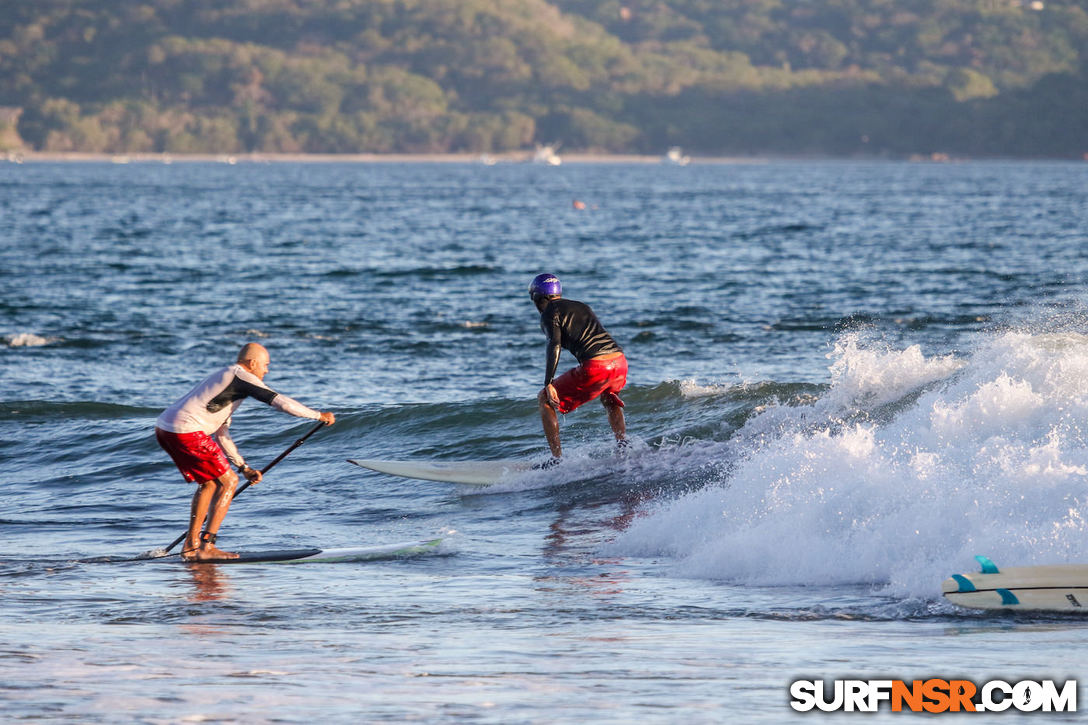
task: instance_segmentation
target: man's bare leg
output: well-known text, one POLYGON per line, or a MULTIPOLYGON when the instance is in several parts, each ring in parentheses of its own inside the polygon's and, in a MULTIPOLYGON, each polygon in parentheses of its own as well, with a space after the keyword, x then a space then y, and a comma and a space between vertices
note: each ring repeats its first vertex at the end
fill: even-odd
POLYGON ((602 396, 602 403, 606 410, 611 428, 617 441, 621 443, 626 440, 626 436, 625 415, 622 407, 616 404, 606 397, 602 396))
POLYGON ((200 542, 201 525, 207 517, 207 525, 204 530, 211 534, 216 534, 231 505, 238 478, 234 471, 228 471, 217 479, 202 483, 194 496, 189 530, 183 557, 190 560, 237 558, 238 554, 218 549, 211 541, 200 542))
POLYGON ((206 517, 217 486, 217 481, 213 479, 199 484, 192 498, 189 528, 181 554, 182 558, 188 560, 196 560, 200 546, 200 534, 203 523, 206 517))
POLYGON ((542 423, 546 438, 553 457, 557 459, 562 456, 557 411, 552 407, 545 391, 541 391, 538 398, 542 423))

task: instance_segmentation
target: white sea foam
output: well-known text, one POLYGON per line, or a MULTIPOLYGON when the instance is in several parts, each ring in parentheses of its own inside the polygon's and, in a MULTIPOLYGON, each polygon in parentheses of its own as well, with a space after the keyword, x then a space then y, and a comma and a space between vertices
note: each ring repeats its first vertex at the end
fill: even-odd
POLYGON ((963 366, 964 362, 951 355, 926 359, 917 344, 900 351, 889 350, 883 344, 870 349, 865 346, 859 334, 853 333, 842 337, 827 358, 834 360, 829 369, 832 385, 828 401, 843 408, 856 407, 872 408, 899 400, 905 394, 935 381, 944 379, 963 366))
POLYGON ((713 396, 727 393, 736 386, 725 384, 708 384, 710 385, 699 384, 694 378, 689 378, 679 381, 679 390, 681 395, 686 398, 693 398, 713 396))
POLYGON ((12 335, 8 335, 4 337, 5 343, 11 347, 34 347, 47 345, 55 341, 55 338, 50 338, 44 337, 31 333, 20 333, 12 335))
POLYGON ((829 391, 811 406, 770 406, 751 418, 732 440, 730 454, 739 459, 727 477, 699 491, 662 504, 635 523, 610 546, 610 554, 673 556, 672 571, 678 575, 766 585, 874 583, 897 595, 935 597, 945 576, 974 567, 973 554, 985 554, 1005 566, 1088 560, 1088 338, 1078 334, 1039 335, 1012 332, 990 336, 969 358, 925 357, 917 346, 895 351, 847 336, 835 347, 829 391), (866 415, 882 405, 891 408, 885 416, 866 415))

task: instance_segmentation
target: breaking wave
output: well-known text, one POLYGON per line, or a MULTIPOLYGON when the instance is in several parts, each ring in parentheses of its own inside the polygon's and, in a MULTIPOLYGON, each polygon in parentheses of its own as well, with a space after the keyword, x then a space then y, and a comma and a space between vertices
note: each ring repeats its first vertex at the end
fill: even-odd
POLYGON ((969 356, 926 357, 917 345, 897 350, 853 334, 841 338, 830 356, 830 387, 810 403, 785 405, 772 402, 757 408, 729 442, 725 454, 737 460, 712 484, 659 504, 624 531, 607 547, 612 554, 669 557, 669 571, 676 575, 762 585, 872 584, 888 594, 934 598, 948 574, 974 568, 973 554, 984 554, 1005 565, 1056 563, 1088 559, 1088 441, 1084 427, 1088 419, 1088 337, 1074 333, 1044 334, 993 333, 969 356))

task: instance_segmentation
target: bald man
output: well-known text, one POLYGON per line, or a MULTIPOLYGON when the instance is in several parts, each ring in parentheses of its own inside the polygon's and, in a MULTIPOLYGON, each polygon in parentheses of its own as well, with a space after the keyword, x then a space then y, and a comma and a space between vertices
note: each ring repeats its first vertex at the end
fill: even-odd
POLYGON ((266 386, 262 381, 268 371, 270 359, 267 349, 256 343, 247 343, 239 352, 236 363, 216 371, 161 414, 156 421, 156 438, 164 450, 171 456, 186 481, 199 484, 192 500, 188 533, 181 555, 187 561, 237 558, 238 554, 218 549, 215 545, 219 528, 229 509, 239 478, 230 467, 231 463, 252 483, 259 483, 262 474, 247 465, 228 433, 232 415, 246 397, 252 397, 290 415, 321 421, 330 426, 335 420, 333 413, 316 411, 266 386))

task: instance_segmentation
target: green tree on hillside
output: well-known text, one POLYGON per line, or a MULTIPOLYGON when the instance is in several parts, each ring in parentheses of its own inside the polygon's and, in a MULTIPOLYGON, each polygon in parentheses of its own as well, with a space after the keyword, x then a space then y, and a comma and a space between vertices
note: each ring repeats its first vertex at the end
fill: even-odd
POLYGON ((499 151, 531 148, 533 143, 561 141, 567 150, 658 153, 676 143, 696 153, 802 153, 892 155, 931 152, 1081 156, 1087 149, 1080 106, 1088 47, 1088 11, 1074 0, 902 0, 836 0, 801 4, 779 0, 550 0, 239 0, 226 4, 200 0, 39 0, 8 3, 0 17, 0 108, 5 144, 45 150, 194 152, 293 151, 326 152, 499 151))

